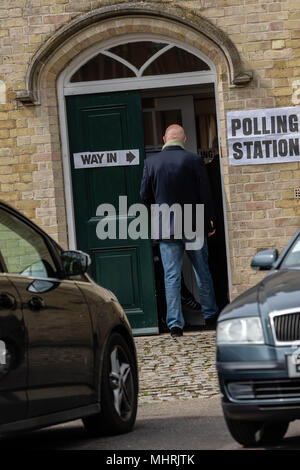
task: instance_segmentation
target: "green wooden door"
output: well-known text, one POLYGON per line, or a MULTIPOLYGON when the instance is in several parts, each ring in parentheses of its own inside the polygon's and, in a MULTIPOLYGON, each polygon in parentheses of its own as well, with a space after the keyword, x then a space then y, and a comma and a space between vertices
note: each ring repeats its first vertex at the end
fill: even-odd
MULTIPOLYGON (((128 207, 132 204, 140 202, 139 192, 143 166, 144 146, 141 102, 139 92, 122 92, 122 93, 85 95, 67 97, 67 109, 74 208, 76 230, 77 248, 89 253, 92 259, 91 274, 98 283, 114 292, 125 310, 135 334, 154 333, 158 331, 153 262, 151 240, 111 239, 101 240, 97 237, 96 228, 100 218, 96 213, 99 205, 105 203, 112 204, 116 211, 117 229, 119 218, 119 196, 127 196, 128 207), (73 154, 81 152, 104 152, 105 151, 139 149, 140 155, 140 165, 85 168, 75 168, 73 154)), ((124 215, 121 216, 124 224, 124 215)))

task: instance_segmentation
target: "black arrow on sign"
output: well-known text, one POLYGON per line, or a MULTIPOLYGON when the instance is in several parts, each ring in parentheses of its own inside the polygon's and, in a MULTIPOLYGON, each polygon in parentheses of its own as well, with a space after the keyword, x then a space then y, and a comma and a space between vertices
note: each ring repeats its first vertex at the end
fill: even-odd
POLYGON ((130 163, 134 160, 136 156, 131 152, 129 151, 130 152, 126 153, 126 160, 130 163))

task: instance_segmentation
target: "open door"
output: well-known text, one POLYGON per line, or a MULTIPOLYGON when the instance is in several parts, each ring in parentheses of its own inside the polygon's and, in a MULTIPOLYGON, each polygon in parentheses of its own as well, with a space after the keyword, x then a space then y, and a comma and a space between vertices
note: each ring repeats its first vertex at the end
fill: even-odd
MULTIPOLYGON (((200 155, 204 158, 215 204, 217 229, 216 234, 208 239, 209 255, 209 262, 214 284, 218 308, 222 309, 228 302, 228 285, 226 247, 224 221, 222 187, 219 156, 212 153, 211 146, 213 139, 217 134, 215 102, 213 96, 213 91, 207 92, 206 88, 204 95, 198 93, 167 97, 155 97, 155 92, 151 95, 147 94, 142 100, 144 125, 146 155, 161 151, 164 131, 171 124, 176 123, 183 126, 186 132, 187 140, 185 147, 187 150, 200 155)), ((165 316, 166 307, 164 297, 164 290, 163 273, 158 246, 153 245, 156 275, 158 309, 160 317, 165 316)), ((192 266, 189 259, 185 253, 183 264, 183 271, 185 284, 192 293, 197 301, 199 301, 198 291, 192 266)), ((193 326, 201 325, 205 322, 203 316, 196 311, 191 311, 191 309, 183 308, 183 312, 186 322, 193 326)))
MULTIPOLYGON (((145 135, 145 143, 146 155, 161 151, 164 132, 168 126, 175 123, 181 125, 185 130, 187 138, 185 148, 191 152, 197 154, 197 140, 194 105, 194 98, 190 95, 172 97, 147 99, 144 100, 143 112, 145 135)), ((199 295, 192 265, 188 257, 185 252, 183 262, 183 275, 186 286, 199 302, 199 295)), ((204 324, 204 319, 202 315, 198 313, 194 313, 186 309, 183 313, 187 323, 193 325, 200 325, 204 324)), ((163 276, 163 271, 156 266, 156 279, 158 292, 164 290, 159 286, 163 283, 157 278, 163 276)), ((158 247, 154 246, 154 255, 157 264, 160 257, 158 247)), ((159 300, 159 310, 165 310, 164 303, 159 300)), ((160 316, 164 313, 160 311, 160 316)))
MULTIPOLYGON (((101 217, 96 215, 99 204, 107 203, 112 204, 115 209, 115 220, 117 228, 121 217, 124 225, 124 214, 119 213, 119 196, 127 196, 128 207, 135 203, 141 202, 139 194, 144 158, 144 143, 141 102, 139 91, 105 94, 67 96, 67 110, 75 221, 76 227, 77 248, 89 253, 92 259, 91 274, 98 283, 114 292, 125 310, 135 334, 149 334, 158 333, 158 324, 155 293, 152 247, 150 239, 110 239, 100 240, 95 232, 101 217), (112 165, 76 168, 74 164, 74 154, 98 152, 100 154, 110 155, 112 165), (127 161, 127 163, 116 161, 114 151, 120 150, 135 151, 127 161)), ((126 218, 127 226, 131 222, 126 218)))

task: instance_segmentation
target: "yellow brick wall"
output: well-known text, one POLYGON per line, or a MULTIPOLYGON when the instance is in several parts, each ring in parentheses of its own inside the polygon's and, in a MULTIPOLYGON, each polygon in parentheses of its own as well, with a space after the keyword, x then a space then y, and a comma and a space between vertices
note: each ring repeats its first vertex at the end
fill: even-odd
MULTIPOLYGON (((249 268, 251 257, 260 248, 277 247, 280 251, 300 225, 300 202, 294 198, 293 188, 300 187, 300 164, 296 163, 234 167, 229 167, 226 134, 226 111, 300 105, 300 30, 300 0, 275 1, 261 0, 153 0, 150 5, 154 8, 175 12, 177 7, 181 8, 187 21, 202 17, 208 20, 226 34, 238 49, 245 69, 254 71, 253 81, 243 87, 228 87, 228 73, 224 64, 225 60, 209 42, 193 39, 194 43, 215 61, 218 74, 218 100, 221 134, 222 160, 226 198, 226 205, 232 276, 232 296, 236 295, 257 281, 261 276, 249 268)), ((80 32, 64 46, 64 55, 50 58, 41 76, 41 104, 36 106, 26 106, 16 100, 16 94, 26 88, 26 73, 34 54, 57 32, 71 21, 99 8, 117 5, 144 5, 144 1, 102 0, 1 0, 0 5, 0 197, 14 206, 40 225, 63 245, 67 247, 67 228, 56 87, 56 81, 59 73, 74 56, 74 51, 81 50, 94 42, 97 30, 100 37, 133 31, 134 20, 131 26, 121 20, 108 33, 101 24, 91 27, 95 34, 88 30, 80 37, 80 32)), ((166 33, 182 39, 192 40, 173 19, 172 27, 164 18, 166 33)), ((163 31, 164 26, 155 20, 149 30, 163 31)), ((147 26, 147 22, 139 27, 135 24, 136 30, 144 31, 147 26)))

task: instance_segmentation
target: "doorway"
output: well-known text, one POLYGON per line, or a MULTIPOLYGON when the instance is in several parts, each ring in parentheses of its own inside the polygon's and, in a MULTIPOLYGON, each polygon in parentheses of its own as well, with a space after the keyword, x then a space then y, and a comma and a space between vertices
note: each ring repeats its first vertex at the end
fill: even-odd
MULTIPOLYGON (((157 304, 160 298, 158 284, 163 277, 154 272, 153 248, 150 240, 143 244, 101 243, 95 239, 95 232, 97 206, 104 201, 115 205, 117 197, 122 194, 129 196, 130 203, 140 202, 138 192, 143 166, 144 155, 160 150, 163 131, 167 125, 177 121, 184 126, 188 137, 187 149, 210 158, 211 126, 216 120, 215 92, 216 86, 216 72, 212 61, 198 50, 177 40, 139 34, 139 39, 135 36, 124 36, 122 40, 113 38, 102 43, 101 47, 94 45, 71 62, 58 79, 58 94, 61 99, 60 111, 66 198, 70 248, 77 248, 90 252, 94 260, 93 275, 96 281, 112 290, 118 295, 133 328, 134 334, 149 334, 158 333, 157 304), (73 156, 75 152, 96 151, 106 151, 139 149, 140 155, 139 165, 134 167, 75 169, 73 156), (210 114, 208 132, 205 125, 210 114), (212 107, 212 112, 208 112, 208 106, 212 107), (116 268, 118 275, 114 275, 116 268)), ((191 267, 185 263, 184 272, 185 279, 196 298, 197 296, 191 267)), ((216 290, 222 294, 229 289, 225 274, 221 280, 222 288, 216 290)), ((224 239, 217 243, 226 259, 225 232, 224 239)), ((220 199, 222 201, 221 179, 219 177, 220 199)), ((198 315, 191 323, 204 320, 198 315)), ((120 220, 118 212, 115 217, 120 220)), ((163 317, 165 310, 159 316, 163 317)))
MULTIPOLYGON (((212 150, 217 138, 217 127, 216 108, 214 94, 214 88, 206 85, 197 89, 190 88, 148 91, 142 92, 142 99, 145 151, 146 157, 161 150, 164 132, 168 126, 175 123, 183 126, 186 132, 187 140, 185 147, 188 151, 200 155, 204 160, 210 182, 215 205, 217 231, 215 235, 208 239, 209 259, 210 268, 214 283, 217 303, 220 310, 229 302, 226 247, 224 223, 224 213, 219 154, 212 150)), ((153 252, 157 301, 160 329, 165 330, 164 320, 166 313, 163 272, 158 244, 153 242, 153 252)), ((199 297, 195 277, 190 260, 185 253, 183 263, 183 284, 182 289, 189 291, 199 303, 199 297)), ((204 324, 204 319, 202 315, 183 305, 183 312, 186 323, 192 327, 204 324)))

